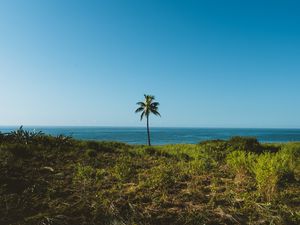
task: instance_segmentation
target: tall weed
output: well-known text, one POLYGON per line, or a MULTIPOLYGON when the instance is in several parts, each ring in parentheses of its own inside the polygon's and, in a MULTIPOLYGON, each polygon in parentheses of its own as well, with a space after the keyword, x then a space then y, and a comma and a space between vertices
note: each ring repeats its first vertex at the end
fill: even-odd
POLYGON ((255 163, 256 155, 252 153, 248 153, 244 151, 235 151, 227 155, 226 160, 227 165, 228 165, 233 172, 238 175, 244 175, 248 174, 248 175, 252 173, 253 166, 255 163))
POLYGON ((256 181, 258 190, 262 197, 268 201, 275 200, 278 189, 279 182, 288 175, 293 174, 294 168, 295 163, 294 162, 293 155, 289 151, 283 150, 285 151, 280 151, 276 153, 266 153, 259 155, 253 168, 253 172, 255 176, 256 181))

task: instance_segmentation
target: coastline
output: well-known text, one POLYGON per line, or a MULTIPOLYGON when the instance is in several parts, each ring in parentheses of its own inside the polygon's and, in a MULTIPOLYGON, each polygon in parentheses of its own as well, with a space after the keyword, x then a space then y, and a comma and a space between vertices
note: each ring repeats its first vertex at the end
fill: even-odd
MULTIPOLYGON (((195 144, 207 140, 214 140, 216 139, 227 140, 234 136, 255 137, 261 142, 266 143, 276 143, 295 142, 300 141, 300 129, 291 129, 283 128, 279 129, 267 128, 181 128, 153 127, 150 128, 153 144, 158 145, 171 144, 186 143, 195 144)), ((117 141, 132 144, 146 144, 146 131, 145 127, 102 127, 96 126, 92 127, 88 126, 50 126, 46 127, 42 126, 25 126, 24 129, 32 131, 35 130, 36 132, 41 131, 47 134, 56 136, 62 134, 67 136, 71 136, 76 139, 86 140, 111 141, 117 141)), ((17 126, 12 127, 10 126, 0 126, 0 132, 10 132, 18 128, 17 126)))

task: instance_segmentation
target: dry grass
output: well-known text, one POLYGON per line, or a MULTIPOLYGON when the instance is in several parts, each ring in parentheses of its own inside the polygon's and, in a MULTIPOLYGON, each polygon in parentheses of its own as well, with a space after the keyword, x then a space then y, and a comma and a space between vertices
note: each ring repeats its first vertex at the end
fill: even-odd
MULTIPOLYGON (((245 163, 234 163, 235 158, 231 158, 231 167, 226 158, 229 153, 237 150, 241 151, 241 145, 245 143, 249 146, 257 146, 257 142, 253 145, 247 141, 234 143, 226 142, 208 142, 197 145, 173 145, 148 148, 143 146, 131 146, 120 143, 78 141, 61 137, 57 138, 41 135, 41 137, 26 138, 26 143, 21 140, 18 144, 13 137, 1 138, 0 151, 0 224, 39 224, 43 225, 66 224, 183 224, 300 224, 299 211, 300 196, 298 171, 299 153, 300 145, 295 143, 276 147, 280 153, 280 148, 295 149, 289 153, 286 149, 284 154, 294 154, 288 165, 293 165, 287 170, 291 177, 280 175, 276 184, 276 194, 269 198, 263 196, 257 182, 255 173, 249 172, 238 173, 245 163), (226 153, 216 154, 225 149, 226 153)), ((257 158, 266 153, 252 151, 257 158)), ((271 158, 278 153, 269 153, 271 158)), ((261 152, 264 147, 259 146, 261 152)))

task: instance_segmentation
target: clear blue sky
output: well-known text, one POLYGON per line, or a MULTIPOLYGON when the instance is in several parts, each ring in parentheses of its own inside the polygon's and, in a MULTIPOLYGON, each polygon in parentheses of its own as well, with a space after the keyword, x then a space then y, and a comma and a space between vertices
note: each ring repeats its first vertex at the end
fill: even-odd
POLYGON ((1 92, 0 125, 92 125, 115 126, 140 126, 144 125, 134 113, 137 101, 142 100, 144 93, 155 95, 160 103, 161 118, 151 118, 151 125, 156 126, 232 127, 283 127, 300 128, 300 2, 285 0, 279 1, 209 1, 169 0, 106 1, 20 0, 0 0, 0 88, 1 92))

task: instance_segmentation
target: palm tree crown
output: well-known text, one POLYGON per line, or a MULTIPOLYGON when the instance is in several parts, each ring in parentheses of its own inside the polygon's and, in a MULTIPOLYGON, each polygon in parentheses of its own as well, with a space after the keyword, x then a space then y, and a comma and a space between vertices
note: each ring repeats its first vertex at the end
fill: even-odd
POLYGON ((144 119, 143 118, 143 117, 147 117, 151 114, 149 113, 153 113, 154 115, 161 116, 159 112, 158 111, 159 102, 153 102, 154 99, 155 101, 155 97, 151 95, 146 95, 145 93, 144 98, 145 96, 145 101, 143 102, 137 102, 137 105, 139 105, 139 108, 135 111, 136 113, 141 112, 142 112, 141 115, 140 120, 144 119))
POLYGON ((137 102, 137 104, 140 107, 135 110, 135 113, 137 113, 141 112, 140 120, 142 120, 145 116, 147 120, 147 129, 148 139, 148 143, 149 147, 151 145, 150 140, 149 122, 149 115, 152 113, 157 116, 161 116, 158 110, 159 103, 158 102, 154 102, 155 98, 154 96, 145 94, 144 96, 145 98, 144 102, 137 102))

